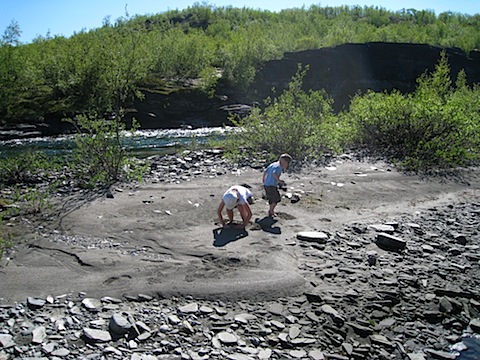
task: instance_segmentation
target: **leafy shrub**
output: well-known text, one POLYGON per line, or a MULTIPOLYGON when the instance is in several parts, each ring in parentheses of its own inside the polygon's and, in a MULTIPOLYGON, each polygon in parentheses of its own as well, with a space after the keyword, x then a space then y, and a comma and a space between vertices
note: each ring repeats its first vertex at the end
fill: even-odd
POLYGON ((31 183, 35 182, 40 172, 44 171, 46 169, 51 169, 55 162, 49 160, 45 154, 34 149, 30 149, 15 156, 0 159, 0 181, 4 186, 14 185, 18 183, 31 183))
POLYGON ((233 119, 234 124, 242 129, 241 131, 230 134, 225 141, 227 150, 233 154, 241 149, 252 155, 260 151, 266 151, 275 157, 280 153, 287 152, 297 159, 302 159, 308 156, 317 156, 326 151, 339 151, 344 141, 344 136, 349 130, 344 125, 339 123, 333 113, 332 106, 332 100, 322 91, 316 91, 304 92, 301 87, 303 78, 308 69, 299 69, 287 88, 278 98, 266 100, 266 106, 263 110, 255 107, 250 115, 242 119, 233 119))
POLYGON ((140 179, 145 170, 143 166, 139 165, 133 158, 129 157, 124 147, 125 135, 125 124, 118 118, 111 120, 102 119, 95 116, 79 116, 74 123, 77 127, 79 131, 75 139, 75 147, 73 153, 71 166, 75 171, 75 176, 81 185, 87 188, 93 188, 97 186, 108 186, 120 180, 127 179, 140 179))
POLYGON ((34 187, 27 187, 21 184, 20 185, 9 188, 8 193, 8 198, 2 199, 6 206, 2 213, 4 218, 9 218, 20 215, 31 215, 43 213, 43 212, 51 207, 49 197, 55 188, 54 184, 41 189, 34 187))
POLYGON ((405 96, 397 91, 389 93, 377 93, 369 92, 363 95, 358 95, 352 100, 348 116, 356 124, 358 132, 357 143, 366 147, 372 151, 387 155, 393 160, 402 164, 406 169, 423 171, 432 168, 448 168, 466 164, 471 160, 477 159, 479 154, 480 106, 480 93, 478 87, 467 88, 464 71, 458 74, 456 85, 452 85, 447 57, 443 54, 433 73, 419 76, 416 92, 405 96))

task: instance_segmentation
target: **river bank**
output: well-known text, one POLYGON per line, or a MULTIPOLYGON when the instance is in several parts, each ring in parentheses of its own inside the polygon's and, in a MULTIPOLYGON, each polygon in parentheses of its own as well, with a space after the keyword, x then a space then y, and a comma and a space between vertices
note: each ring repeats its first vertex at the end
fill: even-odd
POLYGON ((267 206, 261 195, 261 170, 264 160, 234 165, 222 159, 221 150, 150 157, 151 171, 145 183, 125 184, 111 189, 111 195, 93 198, 83 192, 59 194, 58 202, 64 206, 56 216, 40 220, 11 219, 12 226, 22 231, 22 241, 1 261, 0 321, 2 332, 2 357, 34 357, 63 355, 67 358, 112 356, 118 358, 241 359, 350 359, 452 358, 449 347, 460 342, 464 333, 478 332, 479 304, 480 184, 476 169, 463 169, 455 178, 439 177, 427 179, 400 173, 386 163, 358 159, 355 154, 347 154, 324 163, 314 163, 284 175, 288 189, 278 210, 278 218, 266 223, 267 206), (244 231, 222 231, 216 223, 216 208, 225 189, 236 182, 250 185, 256 199, 252 207, 256 221, 244 231), (377 245, 381 233, 399 239, 404 248, 394 250, 377 245), (125 317, 130 330, 118 334, 108 325, 115 314, 125 317), (313 242, 297 235, 304 231, 322 233, 313 242), (293 193, 301 199, 297 202, 291 202, 293 193))

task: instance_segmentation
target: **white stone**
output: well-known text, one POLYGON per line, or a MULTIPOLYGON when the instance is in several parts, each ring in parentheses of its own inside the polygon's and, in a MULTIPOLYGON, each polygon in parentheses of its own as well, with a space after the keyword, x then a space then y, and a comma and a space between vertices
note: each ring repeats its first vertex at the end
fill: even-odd
POLYGON ((199 308, 198 304, 196 303, 191 303, 183 306, 181 306, 177 309, 182 313, 194 313, 198 312, 199 308))
POLYGON ((234 334, 224 331, 222 332, 220 332, 217 336, 220 341, 224 344, 229 345, 237 344, 238 340, 237 338, 234 334))
POLYGON ((39 344, 43 343, 47 337, 46 331, 45 327, 41 326, 36 328, 32 331, 32 343, 39 344))
POLYGON ((87 339, 91 340, 95 342, 107 342, 112 340, 110 333, 106 331, 88 328, 83 328, 83 333, 87 339))
POLYGON ((15 341, 14 343, 12 335, 8 334, 0 334, 0 345, 5 349, 15 346, 15 341))
POLYGON ((90 298, 86 298, 82 300, 82 305, 87 309, 92 311, 96 311, 100 309, 102 305, 101 301, 98 299, 90 298))
POLYGON ((297 233, 297 239, 300 240, 314 242, 321 243, 325 243, 328 239, 328 235, 322 232, 312 231, 303 231, 305 232, 301 232, 297 233))
POLYGON ((325 313, 331 315, 339 315, 337 311, 330 306, 331 305, 324 304, 323 306, 322 304, 321 310, 325 313))

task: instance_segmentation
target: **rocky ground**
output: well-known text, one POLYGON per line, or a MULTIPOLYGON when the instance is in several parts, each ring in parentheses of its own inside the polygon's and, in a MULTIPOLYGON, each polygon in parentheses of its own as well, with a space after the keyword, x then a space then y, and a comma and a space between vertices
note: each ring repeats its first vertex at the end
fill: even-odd
POLYGON ((480 333, 480 182, 476 169, 460 170, 455 177, 439 176, 426 179, 400 173, 385 163, 359 160, 355 155, 345 155, 323 164, 312 164, 283 175, 288 185, 276 219, 265 218, 267 207, 261 196, 261 161, 232 165, 221 159, 219 152, 203 151, 148 159, 152 165, 149 179, 143 184, 120 185, 104 196, 96 198, 66 187, 57 194, 63 211, 40 222, 11 218, 12 226, 23 228, 23 240, 0 262, 0 358, 181 359, 454 359, 461 353, 461 359, 479 359, 472 339, 480 333), (252 205, 255 221, 245 230, 221 230, 215 223, 215 213, 223 191, 234 182, 250 185, 257 201, 252 205))

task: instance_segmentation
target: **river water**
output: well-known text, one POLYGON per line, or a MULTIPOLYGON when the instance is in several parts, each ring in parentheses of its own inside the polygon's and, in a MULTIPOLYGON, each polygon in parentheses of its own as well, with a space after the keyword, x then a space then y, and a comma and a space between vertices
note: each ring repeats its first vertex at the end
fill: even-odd
MULTIPOLYGON (((169 152, 184 147, 193 142, 199 144, 203 144, 211 140, 222 140, 228 132, 234 131, 234 127, 206 127, 195 129, 169 129, 147 130, 141 130, 134 132, 126 132, 124 146, 129 152, 141 157, 169 152)), ((35 138, 0 141, 0 158, 14 156, 28 149, 38 150, 50 155, 61 155, 68 154, 74 146, 73 135, 65 135, 67 136, 49 137, 41 137, 35 138)))

